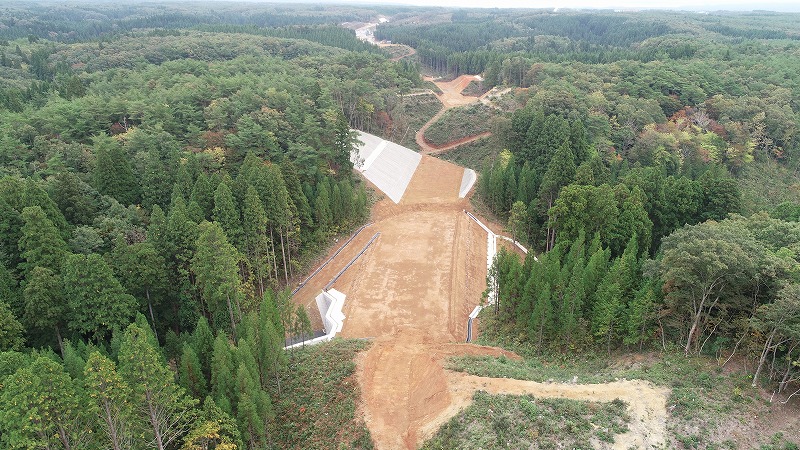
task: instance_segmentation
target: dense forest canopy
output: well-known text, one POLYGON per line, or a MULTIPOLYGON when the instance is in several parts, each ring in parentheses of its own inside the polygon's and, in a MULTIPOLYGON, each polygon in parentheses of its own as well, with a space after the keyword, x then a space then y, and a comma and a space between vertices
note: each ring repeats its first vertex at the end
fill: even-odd
MULTIPOLYGON (((421 75, 482 74, 484 88, 507 88, 507 107, 451 117, 478 117, 480 133, 491 129, 496 149, 482 174, 476 199, 534 251, 526 259, 501 251, 489 275, 499 297, 484 333, 502 343, 518 343, 540 353, 658 348, 722 357, 736 351, 755 362, 754 382, 766 379, 787 394, 800 379, 800 191, 797 173, 800 162, 800 37, 792 14, 504 10, 213 3, 17 3, 0 5, 0 411, 0 444, 6 448, 261 448, 303 446, 296 422, 284 423, 282 413, 297 414, 284 390, 293 374, 282 349, 285 339, 312 332, 306 309, 293 307, 288 291, 333 238, 358 226, 369 216, 370 195, 352 169, 353 128, 388 136, 419 121, 412 94, 431 95, 421 75), (375 20, 380 15, 391 19, 377 27, 376 37, 412 46, 417 55, 396 60, 386 50, 358 40, 349 26, 375 20)), ((355 431, 348 442, 369 446, 369 435, 355 431)), ((451 135, 440 126, 431 133, 444 141, 451 135)))

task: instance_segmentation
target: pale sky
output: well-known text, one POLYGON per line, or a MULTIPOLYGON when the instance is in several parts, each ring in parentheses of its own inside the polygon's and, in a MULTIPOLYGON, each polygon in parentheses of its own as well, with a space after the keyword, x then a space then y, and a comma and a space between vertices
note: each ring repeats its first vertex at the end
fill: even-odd
POLYGON ((582 9, 586 8, 599 9, 643 9, 647 8, 668 9, 679 9, 697 11, 735 10, 763 10, 800 12, 800 0, 767 0, 762 2, 751 0, 706 0, 693 2, 689 0, 538 0, 531 1, 519 0, 356 0, 360 3, 387 4, 401 4, 427 6, 467 7, 490 8, 569 8, 582 9))

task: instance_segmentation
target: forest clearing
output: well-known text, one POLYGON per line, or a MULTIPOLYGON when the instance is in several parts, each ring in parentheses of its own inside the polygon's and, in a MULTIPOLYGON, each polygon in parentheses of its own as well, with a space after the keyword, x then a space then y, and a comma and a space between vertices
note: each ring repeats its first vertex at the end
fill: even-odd
POLYGON ((313 308, 313 297, 365 243, 373 233, 380 232, 380 238, 333 286, 347 295, 344 310, 346 318, 341 336, 347 338, 369 338, 373 345, 357 358, 357 375, 364 396, 363 407, 365 419, 378 449, 417 448, 448 420, 469 404, 475 391, 607 401, 619 398, 629 403, 635 426, 626 434, 619 436, 613 448, 656 448, 664 443, 667 390, 642 382, 622 382, 595 385, 547 384, 472 376, 451 372, 444 368, 448 357, 469 355, 516 356, 498 348, 463 344, 468 316, 485 289, 486 271, 486 233, 462 211, 471 208, 469 199, 459 199, 457 193, 464 168, 424 155, 399 205, 385 197, 374 205, 367 232, 359 234, 337 258, 296 294, 295 301, 313 308))

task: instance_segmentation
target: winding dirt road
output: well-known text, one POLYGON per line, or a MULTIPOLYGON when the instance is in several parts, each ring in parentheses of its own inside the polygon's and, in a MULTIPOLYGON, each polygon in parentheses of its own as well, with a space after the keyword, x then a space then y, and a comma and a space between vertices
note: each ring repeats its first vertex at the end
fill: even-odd
POLYGON ((437 98, 442 102, 443 108, 418 130, 415 136, 415 140, 422 153, 427 154, 439 154, 453 149, 457 147, 492 135, 489 131, 473 136, 468 137, 439 146, 433 145, 426 141, 424 137, 425 132, 430 126, 441 118, 447 110, 457 107, 464 106, 479 102, 488 102, 487 96, 491 95, 501 95, 511 90, 508 89, 499 93, 488 92, 479 97, 469 96, 462 95, 462 91, 474 80, 480 80, 477 76, 471 75, 462 75, 457 78, 448 82, 437 81, 431 77, 426 77, 426 81, 430 81, 436 84, 442 92, 442 94, 437 94, 437 98))

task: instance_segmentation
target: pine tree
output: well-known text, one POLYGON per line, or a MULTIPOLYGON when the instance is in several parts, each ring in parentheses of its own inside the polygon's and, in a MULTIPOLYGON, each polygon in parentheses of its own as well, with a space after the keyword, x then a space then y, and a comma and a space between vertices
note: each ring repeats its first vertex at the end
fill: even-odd
POLYGON ((236 422, 232 418, 216 405, 211 397, 206 397, 200 419, 196 423, 195 427, 186 435, 184 446, 180 450, 231 450, 244 449, 236 422))
POLYGON ((35 267, 39 266, 47 268, 57 273, 61 270, 61 266, 69 251, 67 245, 61 237, 52 222, 45 215, 40 206, 24 207, 22 215, 23 222, 22 233, 19 243, 20 254, 25 261, 20 264, 20 269, 27 274, 35 267))
POLYGON ((97 341, 103 340, 115 329, 121 329, 131 322, 136 312, 136 299, 127 294, 102 257, 96 254, 89 255, 71 255, 66 258, 63 270, 64 292, 69 306, 68 325, 74 331, 85 334, 89 334, 97 341))
POLYGON ((206 380, 203 374, 201 364, 198 356, 190 345, 184 344, 180 360, 179 379, 180 384, 185 388, 190 395, 196 399, 200 399, 205 398, 207 391, 206 380))
POLYGON ((204 301, 211 315, 212 325, 219 330, 228 319, 234 339, 236 341, 236 322, 241 319, 242 312, 240 307, 241 287, 238 262, 239 256, 235 248, 228 241, 220 225, 215 222, 203 222, 199 228, 200 232, 197 242, 197 251, 192 261, 192 270, 195 275, 196 283, 201 292, 204 301))
POLYGON ((69 376, 61 365, 49 357, 43 355, 36 358, 29 366, 21 368, 4 380, 3 388, 0 392, 0 429, 4 442, 10 448, 68 448, 79 447, 90 431, 87 425, 83 394, 77 385, 69 376))
POLYGON ((114 362, 97 351, 93 351, 89 356, 84 369, 84 387, 91 401, 88 410, 95 415, 99 427, 105 435, 108 447, 114 450, 132 449, 134 426, 133 408, 130 402, 131 390, 117 371, 114 362))
POLYGON ((94 185, 101 194, 108 195, 114 198, 124 205, 137 204, 140 199, 140 188, 135 174, 123 150, 113 138, 105 136, 96 136, 93 143, 93 147, 95 154, 95 166, 93 172, 94 185))
POLYGON ((230 187, 226 183, 222 182, 218 186, 214 195, 214 206, 212 216, 215 222, 221 226, 229 240, 236 248, 242 248, 242 226, 239 211, 234 200, 230 187))
POLYGON ((158 349, 153 347, 148 331, 132 323, 125 331, 119 353, 120 373, 123 379, 132 389, 136 415, 147 424, 147 439, 151 446, 159 450, 170 448, 173 442, 178 442, 190 429, 194 421, 195 413, 193 409, 198 402, 186 396, 185 391, 175 383, 174 376, 159 353, 158 349))

